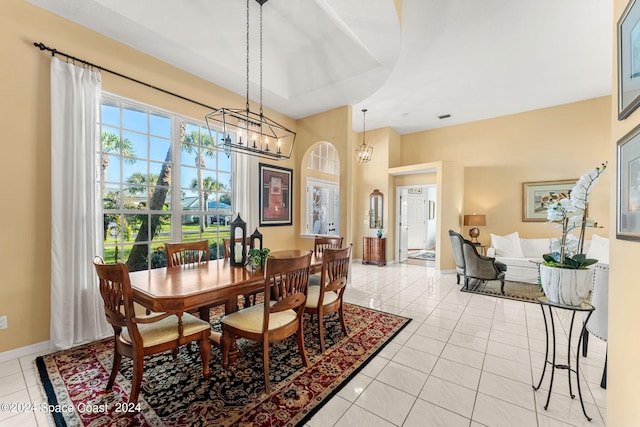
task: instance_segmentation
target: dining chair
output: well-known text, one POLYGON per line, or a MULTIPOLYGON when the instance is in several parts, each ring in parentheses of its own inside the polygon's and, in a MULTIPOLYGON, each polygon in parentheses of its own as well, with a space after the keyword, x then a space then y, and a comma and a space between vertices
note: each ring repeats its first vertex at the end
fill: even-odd
MULTIPOLYGON (((314 243, 314 253, 316 256, 323 253, 325 249, 338 249, 342 248, 343 242, 343 237, 325 237, 315 236, 314 243)), ((309 284, 312 286, 316 286, 320 284, 320 275, 318 274, 311 275, 309 284)))
POLYGON ((340 323, 344 334, 348 335, 344 317, 343 302, 343 298, 347 283, 352 245, 343 249, 325 249, 323 254, 320 286, 310 286, 305 309, 306 313, 317 316, 318 330, 319 339, 322 353, 325 351, 325 346, 323 320, 325 315, 337 311, 339 315, 340 323))
POLYGON ((264 284, 264 301, 260 303, 226 315, 221 319, 222 331, 222 348, 223 366, 227 368, 229 361, 229 349, 231 344, 238 336, 253 340, 262 342, 265 392, 270 394, 269 365, 269 343, 280 341, 294 334, 297 335, 298 348, 305 367, 310 366, 304 346, 303 318, 308 287, 309 272, 311 253, 302 256, 287 258, 269 258, 266 262, 264 284))
MULTIPOLYGON (((167 258, 167 268, 180 267, 185 267, 192 266, 203 263, 208 263, 210 256, 208 239, 203 241, 170 243, 165 242, 165 250, 167 258)), ((202 319, 209 319, 209 312, 211 308, 220 305, 225 304, 225 300, 201 307, 192 312, 199 312, 202 319)))
POLYGON ((165 243, 165 249, 167 260, 167 267, 171 267, 195 264, 203 262, 205 263, 209 261, 210 256, 209 251, 209 244, 208 240, 201 240, 203 241, 171 243, 165 243))
POLYGON ((343 242, 343 237, 324 237, 316 236, 314 240, 314 253, 316 254, 323 253, 325 249, 337 249, 342 248, 343 242))
MULTIPOLYGON (((259 291, 253 292, 243 295, 244 308, 255 304, 256 300, 256 296, 262 292, 261 290, 259 291)), ((223 238, 223 249, 224 259, 228 261, 230 255, 231 238, 223 238)), ((245 243, 248 248, 253 248, 253 243, 251 237, 246 237, 245 243)), ((238 238, 235 238, 235 243, 242 243, 242 237, 238 238)))
POLYGON ((127 266, 123 263, 105 264, 101 257, 95 257, 93 262, 99 279, 99 286, 104 305, 104 309, 107 321, 112 325, 114 332, 114 354, 112 368, 106 390, 111 390, 120 367, 122 355, 133 358, 133 376, 129 403, 137 403, 142 381, 144 357, 150 355, 176 349, 185 344, 198 341, 204 378, 208 378, 210 373, 209 363, 210 353, 209 337, 211 332, 209 323, 187 313, 172 314, 168 313, 154 313, 150 315, 137 316, 134 310, 133 295, 127 266))

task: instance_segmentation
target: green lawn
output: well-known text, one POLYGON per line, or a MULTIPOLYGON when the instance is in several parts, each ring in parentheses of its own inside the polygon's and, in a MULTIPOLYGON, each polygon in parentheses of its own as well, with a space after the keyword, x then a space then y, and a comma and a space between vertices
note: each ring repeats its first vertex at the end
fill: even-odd
MULTIPOLYGON (((200 235, 200 228, 198 224, 182 224, 183 241, 207 239, 211 244, 219 239, 229 238, 230 232, 228 226, 221 226, 218 235, 218 230, 219 226, 215 225, 211 226, 205 228, 204 232, 200 235)), ((126 262, 135 241, 136 235, 132 235, 125 243, 124 248, 124 255, 122 249, 113 245, 113 239, 107 239, 104 243, 104 259, 106 263, 115 262, 126 262)), ((170 237, 169 233, 161 233, 152 240, 151 245, 152 251, 158 248, 164 249, 164 242, 170 242, 170 237)))

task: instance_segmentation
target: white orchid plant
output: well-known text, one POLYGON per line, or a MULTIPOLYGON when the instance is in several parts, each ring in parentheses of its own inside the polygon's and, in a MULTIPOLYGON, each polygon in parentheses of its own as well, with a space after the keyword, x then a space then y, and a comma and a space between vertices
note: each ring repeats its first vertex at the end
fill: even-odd
POLYGON ((570 192, 568 198, 557 200, 547 205, 547 221, 557 223, 562 230, 560 250, 543 256, 546 265, 574 269, 585 268, 599 261, 587 258, 583 251, 585 231, 586 227, 598 227, 597 222, 590 220, 586 216, 590 192, 607 168, 607 161, 594 169, 590 169, 582 175, 570 192), (568 250, 568 234, 576 228, 580 229, 576 253, 568 250))

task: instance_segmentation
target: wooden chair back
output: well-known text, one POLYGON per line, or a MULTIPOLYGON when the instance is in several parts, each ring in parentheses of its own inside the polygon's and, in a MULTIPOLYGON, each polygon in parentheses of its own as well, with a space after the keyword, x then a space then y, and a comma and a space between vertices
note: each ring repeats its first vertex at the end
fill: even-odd
POLYGON ((167 266, 171 267, 208 262, 210 257, 209 250, 209 244, 208 240, 202 240, 204 241, 172 243, 165 243, 165 248, 167 260, 167 266))
POLYGON ((263 329, 267 331, 270 314, 291 309, 295 310, 298 314, 298 318, 301 319, 305 306, 309 280, 309 270, 311 258, 311 251, 308 254, 297 257, 289 258, 268 258, 266 265, 264 295, 265 307, 263 329), (274 301, 272 305, 267 302, 274 301))
POLYGON ((325 249, 338 249, 342 248, 343 242, 343 237, 320 237, 316 236, 314 243, 314 254, 323 253, 325 249))
MULTIPOLYGON (((347 283, 352 245, 348 247, 339 249, 326 249, 323 254, 323 261, 321 273, 321 281, 320 285, 324 288, 322 294, 329 292, 335 292, 339 295, 339 299, 341 299, 347 283)), ((320 305, 324 296, 320 295, 320 305)))
POLYGON ((135 344, 142 346, 142 339, 139 333, 136 322, 132 321, 135 317, 132 292, 128 268, 124 263, 105 264, 102 258, 98 256, 94 258, 94 264, 99 280, 99 288, 104 304, 104 309, 107 321, 112 325, 116 334, 120 333, 122 329, 126 326, 135 344))
MULTIPOLYGON (((230 251, 231 239, 229 238, 225 238, 223 239, 224 255, 224 260, 229 259, 230 255, 230 251)), ((250 248, 253 248, 253 242, 251 238, 246 236, 245 245, 250 248)), ((238 238, 235 238, 235 243, 241 243, 242 241, 242 237, 238 238)))

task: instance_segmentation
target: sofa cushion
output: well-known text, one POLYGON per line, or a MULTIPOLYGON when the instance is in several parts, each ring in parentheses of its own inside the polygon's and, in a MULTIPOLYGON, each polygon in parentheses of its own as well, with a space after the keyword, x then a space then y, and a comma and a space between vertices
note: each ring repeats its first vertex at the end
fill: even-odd
POLYGON ((542 258, 536 258, 538 257, 530 258, 526 258, 522 257, 518 258, 508 257, 500 257, 496 259, 507 265, 507 268, 514 267, 537 269, 538 267, 536 263, 531 261, 542 261, 542 258))
POLYGON ((520 241, 521 247, 524 257, 529 258, 542 258, 542 255, 550 252, 551 242, 551 238, 532 238, 530 239, 521 239, 520 241))
POLYGON ((609 264, 609 239, 594 234, 592 236, 591 243, 586 254, 587 258, 597 259, 599 263, 609 264))
POLYGON ((495 250, 495 255, 499 257, 507 257, 520 258, 524 257, 520 241, 519 233, 517 231, 505 236, 500 236, 491 234, 491 245, 495 250))

